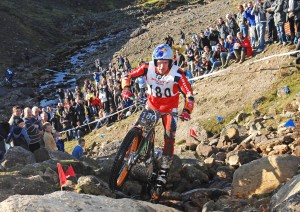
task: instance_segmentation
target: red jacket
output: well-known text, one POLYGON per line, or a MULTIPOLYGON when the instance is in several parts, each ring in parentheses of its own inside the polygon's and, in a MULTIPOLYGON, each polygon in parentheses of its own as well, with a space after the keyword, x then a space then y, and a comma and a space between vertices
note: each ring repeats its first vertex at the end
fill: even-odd
POLYGON ((244 37, 242 42, 241 45, 242 47, 246 48, 246 53, 248 57, 251 57, 252 55, 252 47, 250 41, 247 37, 244 37))
MULTIPOLYGON (((149 62, 138 67, 133 70, 129 75, 134 78, 144 75, 146 76, 147 87, 148 87, 147 93, 148 99, 147 103, 150 107, 163 113, 170 112, 175 108, 178 108, 179 100, 179 96, 181 92, 185 96, 193 95, 193 92, 189 83, 185 75, 179 66, 173 66, 166 74, 162 76, 158 74, 156 74, 155 69, 153 62, 149 62)), ((185 108, 191 113, 193 108, 185 108)))

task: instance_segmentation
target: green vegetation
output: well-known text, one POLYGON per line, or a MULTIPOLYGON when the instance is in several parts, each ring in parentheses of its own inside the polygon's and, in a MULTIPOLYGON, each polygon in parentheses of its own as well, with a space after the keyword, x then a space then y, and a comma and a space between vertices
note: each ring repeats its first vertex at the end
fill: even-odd
MULTIPOLYGON (((289 66, 283 65, 279 74, 282 78, 283 79, 274 84, 270 91, 269 91, 265 93, 267 94, 263 95, 266 99, 259 105, 257 109, 261 112, 266 114, 269 113, 270 108, 276 109, 276 113, 281 113, 292 101, 292 100, 296 98, 300 91, 300 74, 297 68, 289 66), (288 86, 291 91, 291 93, 283 97, 278 97, 277 94, 277 89, 280 87, 285 87, 288 86)), ((247 112, 253 111, 252 110, 252 105, 247 106, 247 112)))

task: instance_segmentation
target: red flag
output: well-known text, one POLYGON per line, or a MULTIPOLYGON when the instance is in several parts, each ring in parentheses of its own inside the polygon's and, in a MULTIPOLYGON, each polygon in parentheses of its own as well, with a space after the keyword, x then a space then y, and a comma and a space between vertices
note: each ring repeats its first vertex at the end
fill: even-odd
POLYGON ((64 172, 61 164, 59 163, 57 163, 58 172, 59 176, 60 184, 61 188, 66 182, 66 176, 64 172))
POLYGON ((195 131, 191 128, 190 129, 190 136, 194 137, 198 137, 198 136, 195 131))
POLYGON ((70 176, 76 177, 76 175, 72 166, 70 165, 66 171, 65 174, 66 174, 66 178, 72 177, 70 176))

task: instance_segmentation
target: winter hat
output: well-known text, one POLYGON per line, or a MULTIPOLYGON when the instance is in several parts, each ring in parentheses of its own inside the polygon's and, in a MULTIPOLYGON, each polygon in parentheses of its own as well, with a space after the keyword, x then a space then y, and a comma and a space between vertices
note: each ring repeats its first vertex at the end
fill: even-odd
POLYGON ((15 125, 17 125, 23 122, 24 122, 24 120, 20 118, 16 118, 14 121, 15 125))

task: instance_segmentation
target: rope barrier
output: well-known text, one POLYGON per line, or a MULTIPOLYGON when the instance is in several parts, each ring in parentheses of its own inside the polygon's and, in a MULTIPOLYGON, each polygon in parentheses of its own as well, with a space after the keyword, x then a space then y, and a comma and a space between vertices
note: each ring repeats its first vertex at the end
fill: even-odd
MULTIPOLYGON (((259 62, 270 59, 270 58, 284 56, 294 54, 300 52, 300 50, 296 50, 298 51, 295 51, 284 53, 271 55, 254 61, 248 63, 251 64, 259 62)), ((197 80, 208 77, 220 74, 229 70, 231 70, 231 68, 225 68, 227 69, 223 69, 216 72, 211 73, 197 77, 195 77, 187 80, 190 81, 197 80)))
MULTIPOLYGON (((251 64, 259 62, 270 59, 270 58, 284 56, 297 53, 300 52, 300 50, 296 51, 295 51, 284 53, 271 55, 254 61, 253 62, 249 62, 249 64, 251 64)), ((187 80, 189 81, 193 81, 216 75, 223 73, 227 71, 231 70, 231 68, 227 68, 218 71, 197 77, 195 77, 187 80)), ((138 105, 133 105, 131 106, 130 106, 121 110, 107 116, 96 120, 92 122, 82 125, 80 126, 82 127, 87 126, 94 123, 98 122, 113 116, 120 113, 121 112, 130 108, 138 105)), ((87 75, 93 75, 91 74, 76 74, 66 73, 69 75, 76 75, 80 76, 87 75)), ((61 133, 65 133, 69 131, 72 131, 77 128, 73 128, 60 132, 61 133)), ((58 72, 56 73, 60 73, 62 72, 52 70, 50 69, 46 69, 47 71, 58 72)), ((137 106, 145 105, 146 104, 141 104, 137 106)))
MULTIPOLYGON (((113 116, 120 113, 121 112, 130 108, 134 106, 141 106, 146 104, 141 104, 137 105, 133 104, 135 105, 132 105, 116 112, 112 114, 109 114, 109 115, 96 120, 80 126, 81 127, 87 126, 94 123, 98 122, 113 116)), ((61 133, 65 133, 69 131, 72 131, 77 128, 74 127, 73 128, 63 131, 59 132, 61 133)))

